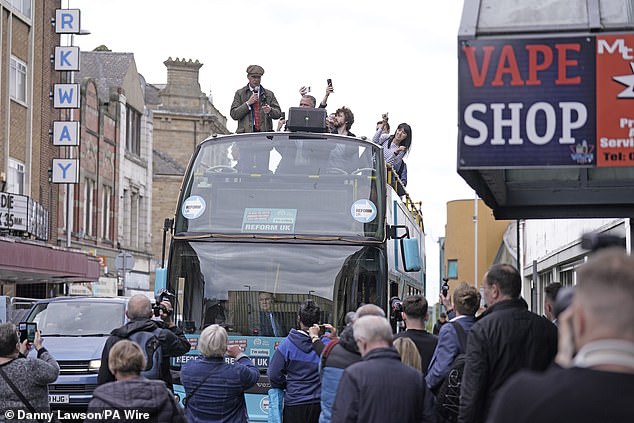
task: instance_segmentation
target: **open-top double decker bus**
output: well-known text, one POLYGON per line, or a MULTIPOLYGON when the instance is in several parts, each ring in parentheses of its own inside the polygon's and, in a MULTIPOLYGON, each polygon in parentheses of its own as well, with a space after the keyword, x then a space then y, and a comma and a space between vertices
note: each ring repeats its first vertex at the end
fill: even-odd
MULTIPOLYGON (((306 299, 313 299, 322 309, 322 321, 342 329, 346 313, 365 303, 375 303, 390 313, 390 298, 425 292, 424 236, 422 214, 407 194, 397 195, 399 180, 386 166, 380 146, 362 139, 323 133, 276 132, 241 134, 209 138, 197 147, 184 178, 176 213, 168 261, 166 284, 168 290, 177 294, 177 315, 192 345, 190 353, 173 361, 175 368, 198 355, 197 340, 202 328, 212 324, 222 325, 228 331, 230 343, 238 344, 261 370, 260 381, 246 395, 250 421, 266 421, 268 408, 266 367, 276 347, 291 328, 296 327, 299 304, 306 299)), ((176 383, 176 393, 183 398, 184 390, 176 383)))

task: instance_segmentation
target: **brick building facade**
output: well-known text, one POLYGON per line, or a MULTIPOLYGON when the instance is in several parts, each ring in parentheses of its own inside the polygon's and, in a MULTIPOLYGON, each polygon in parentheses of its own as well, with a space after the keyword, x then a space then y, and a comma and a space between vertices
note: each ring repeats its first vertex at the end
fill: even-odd
MULTIPOLYGON (((212 103, 209 97, 201 91, 199 81, 199 71, 203 64, 198 61, 168 58, 164 63, 167 69, 167 84, 151 84, 146 90, 146 102, 153 111, 154 121, 154 145, 153 190, 152 249, 156 267, 161 267, 162 251, 163 227, 165 219, 174 217, 176 205, 183 176, 190 158, 198 144, 213 134, 229 134, 226 124, 226 117, 221 114, 212 103)), ((167 242, 165 256, 169 250, 169 241, 167 242)))
POLYGON ((53 158, 62 157, 63 153, 59 147, 53 146, 50 133, 53 121, 63 119, 63 112, 54 109, 50 96, 56 83, 63 82, 67 74, 56 71, 51 60, 55 47, 61 45, 61 38, 50 23, 55 17, 55 10, 61 8, 61 1, 25 1, 21 2, 0 0, 0 78, 3 82, 0 86, 0 203, 26 204, 25 208, 0 207, 0 219, 5 218, 0 225, 0 294, 18 296, 43 297, 64 293, 66 285, 59 282, 95 280, 98 276, 98 260, 80 252, 60 247, 60 233, 56 228, 61 211, 58 200, 61 189, 49 179, 53 158))

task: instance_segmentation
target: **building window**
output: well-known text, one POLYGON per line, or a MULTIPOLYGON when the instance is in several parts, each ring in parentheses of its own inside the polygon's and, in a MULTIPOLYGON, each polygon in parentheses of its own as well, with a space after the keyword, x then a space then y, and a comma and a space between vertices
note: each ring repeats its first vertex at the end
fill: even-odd
POLYGON ((33 0, 11 0, 11 4, 15 10, 16 10, 26 17, 30 19, 31 19, 31 12, 32 8, 31 1, 33 0))
POLYGON ((129 106, 127 106, 126 111, 126 120, 127 124, 126 129, 126 150, 129 152, 140 156, 140 143, 141 114, 137 111, 129 106))
POLYGON ((24 177, 25 167, 23 163, 13 159, 9 157, 9 168, 8 170, 6 191, 15 194, 24 194, 24 177))
POLYGON ((141 202, 143 198, 140 194, 138 188, 124 189, 124 211, 122 214, 124 217, 123 227, 124 225, 124 243, 130 248, 138 248, 139 244, 140 224, 141 202))
POLYGON ((140 200, 141 198, 138 192, 133 192, 131 195, 130 218, 130 246, 133 248, 138 248, 139 242, 139 223, 140 200))
POLYGON ((447 265, 447 278, 452 279, 457 279, 458 277, 458 260, 454 259, 455 260, 448 260, 447 265))
POLYGON ((83 222, 84 234, 91 237, 94 236, 93 224, 94 206, 94 199, 95 183, 93 180, 86 178, 84 186, 84 205, 83 209, 84 213, 83 218, 83 222))
POLYGON ((10 62, 10 81, 9 83, 10 97, 21 102, 25 103, 27 94, 26 91, 26 82, 27 68, 25 63, 12 56, 10 62))
POLYGON ((102 194, 102 202, 101 206, 102 211, 101 216, 101 235, 103 239, 108 240, 112 240, 112 235, 110 231, 111 226, 111 222, 110 222, 112 214, 111 208, 112 204, 112 187, 103 185, 102 194))

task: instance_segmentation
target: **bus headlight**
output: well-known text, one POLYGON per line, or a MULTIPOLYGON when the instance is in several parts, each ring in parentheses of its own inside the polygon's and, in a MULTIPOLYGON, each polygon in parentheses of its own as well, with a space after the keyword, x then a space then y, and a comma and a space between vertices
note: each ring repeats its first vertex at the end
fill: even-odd
POLYGON ((89 363, 88 367, 88 371, 91 372, 99 372, 99 370, 101 366, 101 360, 91 360, 89 363))

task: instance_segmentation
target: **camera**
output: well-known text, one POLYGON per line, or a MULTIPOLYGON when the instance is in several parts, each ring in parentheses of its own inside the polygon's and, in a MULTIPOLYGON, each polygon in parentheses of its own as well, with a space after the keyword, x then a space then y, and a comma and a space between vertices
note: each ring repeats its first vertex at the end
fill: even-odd
POLYGON ((401 299, 395 296, 390 299, 390 307, 392 311, 391 314, 391 319, 397 322, 398 322, 402 321, 403 303, 401 299))
POLYGON ((391 308, 393 312, 402 312, 403 310, 403 304, 401 300, 397 297, 392 297, 390 301, 391 308))
POLYGON ((616 247, 616 246, 620 247, 625 248, 625 243, 626 241, 624 237, 614 235, 599 233, 587 233, 583 234, 581 242, 581 248, 589 250, 595 252, 603 248, 616 247))
POLYGON ((30 343, 34 342, 35 336, 37 329, 37 324, 34 322, 20 322, 19 325, 19 331, 20 343, 24 342, 24 340, 28 340, 30 343))
POLYGON ((443 279, 444 282, 441 288, 442 292, 442 296, 445 298, 447 297, 449 289, 448 280, 449 279, 443 279))
POLYGON ((175 295, 167 290, 162 288, 158 293, 156 298, 155 303, 152 307, 153 311, 155 317, 159 317, 161 312, 162 311, 169 316, 171 313, 171 311, 168 311, 167 307, 161 304, 161 302, 166 301, 170 302, 173 306, 175 303, 175 295))
POLYGON ((390 316, 390 323, 393 330, 397 333, 404 329, 403 311, 403 303, 401 299, 395 296, 390 299, 390 307, 391 311, 390 316))

